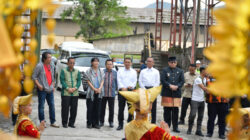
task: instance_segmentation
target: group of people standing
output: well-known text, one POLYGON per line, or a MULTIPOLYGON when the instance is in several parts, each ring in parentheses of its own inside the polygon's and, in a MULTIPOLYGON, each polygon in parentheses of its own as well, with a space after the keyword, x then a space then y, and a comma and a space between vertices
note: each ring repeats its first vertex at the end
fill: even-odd
MULTIPOLYGON (((224 139, 225 139, 226 121, 225 123, 226 116, 228 112, 228 99, 216 96, 209 92, 207 88, 208 85, 215 80, 212 76, 207 73, 206 68, 207 67, 200 67, 200 61, 196 61, 196 64, 190 64, 189 69, 185 74, 184 72, 184 79, 182 99, 181 108, 181 115, 179 119, 180 119, 178 123, 179 125, 183 125, 185 124, 185 120, 186 114, 188 107, 190 107, 190 113, 188 119, 188 127, 187 134, 191 134, 195 118, 196 118, 196 114, 198 114, 197 122, 197 126, 195 134, 199 136, 204 136, 201 128, 204 114, 205 106, 205 102, 206 100, 208 111, 207 133, 206 137, 212 137, 214 129, 215 122, 216 116, 218 116, 219 136, 219 138, 224 139)), ((175 120, 175 124, 176 124, 178 120, 175 120)), ((181 97, 180 95, 179 98, 181 97)), ((175 131, 178 132, 180 131, 175 131)))
MULTIPOLYGON (((99 129, 100 127, 104 126, 106 110, 106 105, 108 102, 109 110, 109 120, 108 118, 109 125, 112 129, 114 126, 113 122, 114 118, 114 111, 115 97, 117 93, 118 93, 118 119, 119 124, 118 125, 117 130, 122 130, 124 125, 124 110, 127 104, 129 110, 131 106, 124 97, 119 94, 118 91, 132 91, 136 89, 137 83, 137 72, 132 67, 132 62, 131 58, 124 58, 124 68, 119 68, 118 72, 112 67, 114 67, 112 59, 108 59, 105 63, 106 67, 103 71, 98 67, 99 63, 99 58, 92 58, 91 63, 91 69, 87 70, 83 79, 87 81, 89 86, 87 93, 86 99, 87 105, 87 128, 95 128, 99 129)), ((160 76, 159 71, 153 68, 154 62, 153 58, 147 58, 147 68, 141 71, 139 78, 139 87, 148 89, 160 85, 160 76)), ((156 100, 153 104, 152 115, 152 123, 156 123, 156 100)), ((134 116, 128 113, 128 118, 127 122, 132 121, 134 116)))
MULTIPOLYGON (((200 61, 196 61, 196 64, 190 64, 188 71, 184 73, 183 70, 177 67, 177 62, 176 57, 169 57, 168 62, 168 67, 165 67, 160 74, 159 71, 153 68, 154 62, 154 58, 148 58, 146 61, 146 68, 140 71, 139 80, 139 84, 140 88, 150 89, 150 88, 159 86, 161 82, 163 87, 161 92, 162 100, 161 104, 164 109, 164 120, 170 128, 173 124, 173 132, 179 133, 178 125, 185 125, 185 118, 188 106, 190 106, 190 112, 188 120, 188 127, 187 134, 191 134, 196 114, 198 114, 197 123, 197 128, 195 134, 199 136, 204 136, 202 132, 202 122, 204 114, 205 106, 205 101, 207 102, 208 110, 207 137, 212 137, 215 123, 216 116, 218 116, 219 138, 225 139, 225 132, 226 124, 225 120, 228 110, 228 99, 216 96, 209 92, 207 88, 208 85, 215 80, 213 77, 206 72, 206 67, 202 66, 201 65, 200 61), (179 116, 179 107, 181 107, 181 114, 180 119, 179 116), (178 123, 179 118, 180 120, 178 123)), ((118 89, 122 91, 128 91, 132 89, 129 84, 137 82, 133 73, 135 73, 130 67, 126 66, 126 58, 124 62, 125 68, 118 71, 118 81, 121 75, 123 82, 128 84, 127 89, 123 89, 123 86, 119 86, 119 80, 118 83, 118 89)), ((156 107, 157 101, 155 100, 152 105, 151 116, 151 122, 156 124, 156 107)), ((119 95, 118 93, 119 109, 119 114, 123 111, 124 107, 119 105, 123 99, 119 99, 119 95)), ((121 130, 123 127, 123 118, 119 120, 119 125, 117 130, 121 130)), ((132 120, 128 117, 128 122, 132 120)), ((121 83, 121 85, 126 85, 126 84, 121 83)))
MULTIPOLYGON (((94 128, 98 129, 103 126, 104 126, 106 110, 106 105, 108 102, 109 112, 109 117, 108 119, 109 125, 112 129, 114 126, 113 122, 114 120, 114 111, 115 97, 117 93, 118 93, 118 125, 117 130, 122 130, 124 125, 124 110, 127 103, 129 109, 131 106, 124 97, 119 94, 118 91, 132 91, 136 89, 137 83, 137 73, 132 67, 132 62, 131 58, 124 58, 124 68, 120 68, 118 71, 114 69, 114 67, 112 59, 106 60, 105 64, 106 68, 102 70, 99 66, 99 58, 91 58, 91 66, 82 76, 83 78, 81 79, 81 74, 78 70, 74 69, 74 65, 75 61, 71 56, 68 60, 68 67, 62 70, 60 74, 60 79, 62 86, 62 126, 66 128, 69 126, 75 128, 74 124, 76 115, 77 107, 78 93, 77 91, 80 86, 81 80, 88 83, 87 96, 86 94, 87 114, 87 128, 94 128), (68 121, 69 111, 70 113, 70 118, 68 123, 68 121)), ((160 75, 159 71, 153 68, 154 63, 154 59, 150 57, 147 60, 147 68, 143 69, 140 73, 139 78, 139 86, 142 88, 149 89, 160 85, 160 75)), ((154 101, 152 109, 152 123, 156 123, 156 105, 157 101, 154 101)), ((132 114, 128 114, 128 118, 127 123, 134 119, 132 114)))
POLYGON ((177 62, 175 57, 170 57, 168 62, 169 66, 163 69, 161 76, 161 82, 163 86, 162 93, 162 106, 164 106, 164 119, 170 127, 172 121, 173 127, 173 131, 179 133, 178 125, 184 125, 185 121, 186 113, 189 106, 190 106, 190 113, 188 119, 188 128, 187 133, 189 136, 192 132, 193 125, 197 113, 198 115, 197 122, 197 126, 195 134, 199 136, 204 136, 201 128, 204 114, 205 106, 205 101, 207 102, 208 112, 207 133, 206 137, 212 137, 214 129, 215 122, 216 116, 218 116, 219 138, 225 139, 226 121, 225 123, 226 116, 228 112, 228 99, 222 98, 223 97, 214 96, 207 88, 208 85, 215 80, 212 76, 208 74, 205 67, 201 65, 199 60, 196 61, 196 64, 190 64, 188 72, 183 73, 182 69, 175 67, 177 66, 177 62), (181 107, 181 114, 180 118, 178 116, 179 112, 179 107, 181 107), (181 93, 183 89, 183 94, 181 93))
MULTIPOLYGON (((214 96, 207 90, 206 86, 215 80, 213 78, 208 76, 205 67, 198 67, 194 64, 190 64, 189 71, 184 74, 183 70, 177 67, 177 62, 176 57, 169 57, 168 62, 168 66, 163 69, 161 73, 156 69, 154 67, 154 59, 151 57, 147 58, 145 67, 140 71, 139 76, 137 76, 137 72, 132 67, 132 62, 131 58, 124 58, 124 66, 117 71, 114 67, 112 59, 106 60, 105 64, 106 68, 102 70, 99 66, 99 59, 95 57, 91 59, 91 66, 84 74, 74 68, 75 58, 71 57, 68 60, 67 67, 61 70, 60 75, 60 81, 62 85, 61 96, 61 107, 62 126, 65 128, 70 127, 75 128, 75 121, 77 114, 78 99, 79 95, 78 90, 82 82, 87 82, 88 86, 86 98, 87 110, 87 128, 93 128, 100 129, 100 127, 104 126, 106 110, 106 105, 108 102, 109 110, 109 126, 113 129, 115 96, 118 94, 118 125, 117 130, 122 130, 124 126, 124 110, 127 103, 128 109, 132 106, 130 104, 118 91, 134 91, 138 86, 143 89, 149 89, 157 87, 162 83, 162 88, 161 92, 162 100, 161 104, 164 109, 164 120, 169 126, 173 125, 173 131, 179 133, 178 125, 185 124, 185 118, 188 106, 192 107, 190 113, 188 120, 188 127, 187 134, 191 134, 196 115, 198 112, 197 126, 196 135, 203 136, 201 130, 201 126, 204 113, 205 103, 205 98, 208 104, 208 115, 207 136, 210 137, 213 135, 214 123, 216 117, 218 114, 219 134, 219 138, 225 138, 225 119, 228 109, 228 100, 223 98, 214 96), (181 113, 180 120, 178 123, 179 115, 179 107, 181 107, 181 113), (183 94, 181 93, 184 88, 183 94)), ((55 124, 55 116, 54 95, 53 95, 55 83, 54 74, 54 69, 51 65, 51 54, 47 52, 42 54, 42 62, 37 65, 33 74, 33 79, 37 87, 38 95, 38 107, 39 119, 44 125, 46 127, 44 120, 44 104, 46 99, 49 106, 50 123, 52 127, 58 128, 59 126, 55 124)), ((157 100, 153 100, 151 112, 151 123, 156 123, 157 100)), ((133 115, 129 114, 127 122, 134 120, 133 115)))

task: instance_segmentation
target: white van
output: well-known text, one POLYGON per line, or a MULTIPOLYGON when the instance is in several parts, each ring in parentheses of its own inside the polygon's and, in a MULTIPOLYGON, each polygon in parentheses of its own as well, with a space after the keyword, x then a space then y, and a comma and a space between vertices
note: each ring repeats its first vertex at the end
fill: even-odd
MULTIPOLYGON (((63 42, 59 47, 61 48, 60 55, 57 61, 56 70, 56 87, 60 89, 61 88, 60 75, 61 69, 67 67, 67 59, 70 57, 74 57, 75 59, 75 67, 73 67, 81 72, 82 79, 83 77, 83 73, 87 71, 91 66, 91 60, 94 56, 95 57, 99 58, 99 65, 101 69, 104 69, 105 67, 105 61, 108 59, 110 59, 109 53, 105 51, 99 50, 94 48, 93 44, 89 43, 79 42, 63 42)), ((82 95, 86 95, 86 91, 88 87, 86 80, 83 84, 81 81, 81 85, 79 89, 79 94, 82 95)))

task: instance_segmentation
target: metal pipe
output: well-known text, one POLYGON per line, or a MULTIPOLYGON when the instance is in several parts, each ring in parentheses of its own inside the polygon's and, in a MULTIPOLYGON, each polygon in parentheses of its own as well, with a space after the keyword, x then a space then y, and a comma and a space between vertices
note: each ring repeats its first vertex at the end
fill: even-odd
POLYGON ((171 0, 171 11, 170 24, 170 34, 169 47, 169 48, 173 47, 171 46, 172 44, 172 35, 173 29, 172 31, 173 25, 172 21, 173 19, 173 0, 171 0))
POLYGON ((194 63, 194 59, 195 47, 195 26, 196 22, 195 24, 196 14, 196 0, 193 0, 193 14, 192 29, 192 44, 191 59, 191 63, 194 63))

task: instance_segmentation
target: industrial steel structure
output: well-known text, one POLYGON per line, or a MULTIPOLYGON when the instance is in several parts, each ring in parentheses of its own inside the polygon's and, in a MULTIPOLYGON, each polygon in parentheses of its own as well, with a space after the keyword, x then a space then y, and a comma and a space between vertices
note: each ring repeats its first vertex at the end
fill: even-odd
POLYGON ((178 0, 171 0, 171 9, 170 26, 170 33, 169 46, 170 48, 174 46, 181 46, 182 34, 182 24, 179 23, 182 23, 182 16, 183 12, 182 11, 183 7, 182 5, 182 1, 180 2, 179 3, 180 6, 178 6, 178 0), (178 36, 178 45, 176 44, 177 40, 176 40, 177 38, 177 34, 178 36), (178 24, 177 22, 178 20, 178 24))
MULTIPOLYGON (((214 22, 212 11, 216 4, 217 4, 221 1, 214 2, 214 0, 171 0, 171 8, 170 27, 170 31, 169 48, 173 47, 178 46, 182 47, 184 50, 184 55, 186 54, 187 42, 190 38, 192 40, 191 59, 191 63, 194 63, 195 59, 195 51, 198 46, 199 42, 198 35, 200 27, 200 16, 201 4, 205 4, 204 27, 204 33, 205 31, 204 40, 205 45, 204 47, 211 45, 212 41, 213 41, 208 31, 209 28, 214 22), (191 26, 187 23, 191 21, 191 26), (182 31, 182 25, 183 27, 183 34, 182 31), (182 40, 182 35, 183 37, 183 43, 182 40)), ((164 31, 162 31, 162 18, 164 13, 163 12, 163 0, 156 0, 156 4, 157 4, 156 8, 155 39, 155 44, 158 45, 158 48, 161 48, 161 38, 163 32, 164 34, 164 31), (159 3, 161 3, 160 7, 159 8, 159 3)))
POLYGON ((163 0, 156 0, 156 16, 155 31, 155 47, 157 50, 161 50, 161 46, 162 34, 162 28, 163 12, 163 0))

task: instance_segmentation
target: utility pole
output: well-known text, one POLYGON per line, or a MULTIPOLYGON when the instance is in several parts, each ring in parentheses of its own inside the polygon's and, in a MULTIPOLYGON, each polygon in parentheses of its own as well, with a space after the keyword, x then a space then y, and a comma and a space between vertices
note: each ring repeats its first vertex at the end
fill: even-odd
POLYGON ((196 27, 195 29, 196 25, 195 26, 196 22, 196 0, 193 0, 193 13, 192 28, 192 44, 191 59, 191 63, 194 63, 195 51, 195 34, 196 30, 195 32, 196 27))
POLYGON ((187 48, 186 44, 188 40, 188 28, 187 24, 188 20, 188 1, 190 0, 185 0, 185 4, 184 15, 184 40, 183 44, 184 56, 186 53, 186 46, 187 48))
POLYGON ((198 0, 197 7, 196 23, 196 25, 195 29, 196 27, 195 32, 195 45, 194 58, 196 55, 197 49, 199 45, 199 38, 198 34, 199 36, 200 22, 199 24, 200 18, 200 12, 201 0, 198 0))

